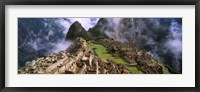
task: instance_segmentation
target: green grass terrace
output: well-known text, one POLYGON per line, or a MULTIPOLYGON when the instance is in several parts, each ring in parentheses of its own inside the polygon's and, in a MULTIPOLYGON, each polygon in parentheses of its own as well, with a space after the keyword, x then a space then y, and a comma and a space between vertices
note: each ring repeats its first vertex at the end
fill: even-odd
POLYGON ((120 57, 114 56, 112 54, 108 53, 107 48, 102 45, 99 44, 89 43, 89 46, 90 48, 95 50, 95 54, 99 55, 97 56, 99 57, 106 60, 109 59, 117 63, 123 64, 124 65, 127 67, 127 69, 131 71, 131 73, 136 74, 145 74, 143 72, 139 70, 136 66, 127 66, 125 65, 128 65, 128 64, 125 60, 120 57))

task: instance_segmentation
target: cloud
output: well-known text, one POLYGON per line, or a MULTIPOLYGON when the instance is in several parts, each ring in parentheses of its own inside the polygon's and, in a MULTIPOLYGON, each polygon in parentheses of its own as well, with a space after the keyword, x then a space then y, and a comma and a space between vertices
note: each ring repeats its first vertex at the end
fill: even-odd
POLYGON ((130 19, 114 18, 106 18, 106 19, 108 23, 105 27, 111 27, 102 30, 106 35, 112 38, 117 41, 125 42, 127 41, 131 42, 136 43, 143 48, 151 55, 155 58, 159 60, 167 63, 172 65, 172 67, 179 71, 182 69, 180 65, 182 64, 182 25, 175 20, 176 19, 168 18, 134 18, 130 19), (126 25, 122 25, 122 21, 128 24, 126 25), (166 57, 167 56, 172 56, 171 60, 166 57), (173 55, 168 55, 169 53, 173 55), (128 27, 127 25, 131 25, 129 26, 128 27))
MULTIPOLYGON (((83 27, 87 30, 92 27, 98 22, 99 18, 55 18, 53 19, 45 19, 44 18, 45 22, 43 22, 45 29, 48 33, 43 37, 38 37, 38 35, 34 34, 33 35, 38 38, 36 39, 34 39, 27 43, 30 46, 36 51, 43 49, 49 49, 49 52, 47 53, 54 53, 65 50, 70 46, 71 42, 69 41, 65 41, 65 37, 70 27, 75 21, 79 21, 83 27), (54 37, 59 34, 63 34, 64 35, 60 38, 55 40, 56 41, 52 41, 48 38, 53 37, 54 37), (55 25, 56 24, 58 28, 54 29, 53 28, 55 25), (51 22, 52 20, 53 22, 53 23, 51 22), (50 49, 48 48, 49 46, 50 48, 50 49), (45 40, 45 44, 44 42, 45 40), (61 32, 63 33, 60 33, 61 32)), ((45 30, 42 30, 39 32, 43 31, 45 30)))
POLYGON ((81 24, 85 30, 89 30, 87 29, 94 27, 92 26, 96 25, 97 21, 98 23, 99 18, 66 18, 69 19, 71 23, 75 23, 73 22, 78 21, 80 24, 81 22, 81 24))
POLYGON ((48 52, 51 53, 58 53, 60 51, 64 51, 70 46, 72 42, 68 40, 69 41, 62 40, 60 40, 54 43, 51 43, 52 46, 55 46, 48 52))
POLYGON ((181 64, 182 66, 182 61, 179 61, 180 59, 182 60, 182 26, 175 21, 172 21, 170 27, 170 36, 166 42, 165 44, 166 48, 168 48, 173 55, 173 65, 176 69, 177 70, 179 70, 179 72, 182 67, 181 64))
POLYGON ((66 20, 62 18, 61 18, 57 20, 60 22, 58 23, 60 23, 60 25, 64 27, 63 33, 66 34, 67 34, 68 31, 70 26, 71 26, 72 23, 71 22, 66 20))
MULTIPOLYGON (((178 70, 182 69, 181 68, 180 66, 182 62, 182 30, 182 25, 177 22, 177 21, 169 19, 166 20, 170 22, 164 23, 165 24, 169 23, 169 26, 163 25, 161 22, 162 19, 156 18, 147 19, 143 20, 140 18, 136 18, 128 19, 124 22, 126 22, 131 26, 129 27, 125 26, 121 24, 122 22, 122 18, 105 18, 108 22, 107 26, 111 28, 102 30, 104 32, 110 37, 118 41, 125 42, 129 41, 130 42, 140 42, 143 46, 147 46, 151 48, 146 51, 153 56, 158 59, 164 59, 163 55, 160 55, 160 53, 167 55, 170 51, 173 57, 172 64, 178 70), (157 36, 161 35, 160 34, 159 32, 162 27, 164 28, 167 27, 167 30, 165 30, 168 34, 164 35, 167 37, 161 42, 157 41, 157 36), (149 26, 146 21, 150 22, 151 25, 149 26), (135 34, 139 32, 139 35, 135 34)), ((37 51, 44 49, 48 51, 48 53, 54 53, 65 50, 68 48, 71 43, 70 41, 65 41, 65 37, 70 27, 75 21, 79 21, 83 27, 87 30, 97 24, 99 18, 44 18, 44 21, 41 22, 45 25, 43 25, 45 29, 37 28, 41 30, 36 34, 35 35, 34 30, 30 30, 31 37, 27 36, 24 38, 23 42, 18 46, 21 48, 25 47, 26 50, 28 46, 29 47, 32 47, 31 52, 33 48, 36 52, 37 51)))

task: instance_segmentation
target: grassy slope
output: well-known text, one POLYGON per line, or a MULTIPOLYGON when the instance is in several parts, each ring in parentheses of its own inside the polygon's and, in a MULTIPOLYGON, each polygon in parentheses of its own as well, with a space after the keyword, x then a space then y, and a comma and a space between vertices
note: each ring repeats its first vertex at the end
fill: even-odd
MULTIPOLYGON (((99 44, 94 44, 90 43, 89 45, 91 49, 96 48, 95 52, 100 58, 113 60, 114 61, 118 63, 124 64, 128 64, 126 61, 119 57, 113 57, 113 55, 108 53, 106 48, 103 46, 99 44)), ((132 67, 134 66, 130 67, 127 67, 132 73, 137 74, 142 74, 144 73, 136 68, 138 67, 132 67)))
MULTIPOLYGON (((157 62, 159 66, 160 64, 161 68, 162 66, 163 74, 170 74, 169 70, 165 67, 163 63, 159 62, 157 62)), ((152 61, 155 62, 156 64, 156 61, 152 61)))

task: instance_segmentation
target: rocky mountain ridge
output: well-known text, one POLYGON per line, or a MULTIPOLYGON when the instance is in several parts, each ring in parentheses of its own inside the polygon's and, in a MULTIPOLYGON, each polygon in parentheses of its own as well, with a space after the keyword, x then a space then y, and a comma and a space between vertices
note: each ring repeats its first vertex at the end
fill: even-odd
POLYGON ((73 41, 73 42, 67 50, 40 58, 37 59, 26 63, 26 66, 19 69, 18 73, 23 74, 126 74, 135 73, 156 74, 160 74, 169 73, 168 69, 162 64, 161 63, 139 47, 136 43, 129 43, 118 41, 113 40, 113 39, 108 37, 105 33, 99 32, 102 27, 103 23, 99 23, 98 25, 93 28, 89 29, 89 31, 85 31, 85 30, 81 25, 79 22, 74 22, 69 29, 69 31, 67 35, 66 34, 66 39, 69 39, 73 41), (98 53, 99 50, 101 52, 102 47, 106 49, 106 53, 104 54, 109 54, 114 58, 110 58, 98 53), (91 48, 90 44, 91 45, 92 45, 95 44, 96 48, 91 48), (121 58, 119 59, 123 62, 115 62, 118 60, 115 58, 121 58), (97 46, 101 46, 101 48, 99 47, 97 46))
POLYGON ((21 68, 18 72, 21 74, 129 74, 131 73, 126 67, 111 60, 104 60, 100 58, 99 58, 92 53, 91 49, 89 49, 87 42, 83 39, 78 37, 67 51, 64 51, 57 53, 52 54, 45 57, 39 58, 36 60, 31 61, 26 63, 26 67, 21 68), (69 53, 72 52, 71 54, 69 53))

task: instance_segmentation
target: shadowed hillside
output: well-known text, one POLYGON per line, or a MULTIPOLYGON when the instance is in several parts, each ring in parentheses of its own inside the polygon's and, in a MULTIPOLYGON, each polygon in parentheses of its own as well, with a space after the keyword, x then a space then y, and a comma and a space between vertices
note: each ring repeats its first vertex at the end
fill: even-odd
MULTIPOLYGON (((73 22, 65 35, 61 34, 59 39, 64 38, 63 42, 70 41, 70 44, 62 45, 67 48, 53 53, 52 52, 48 53, 52 45, 58 46, 55 44, 51 44, 49 48, 44 51, 40 50, 34 52, 37 54, 31 54, 31 59, 27 60, 25 66, 21 67, 18 71, 18 73, 23 74, 157 74, 182 73, 182 51, 176 50, 170 50, 178 45, 174 44, 180 44, 182 49, 182 34, 179 33, 182 23, 180 19, 146 19, 116 18, 100 18, 97 24, 87 30, 83 27, 81 23, 77 21, 73 22), (46 54, 38 55, 38 52, 46 54)), ((24 49, 18 49, 18 53, 22 55, 30 54, 24 49)), ((35 35, 29 35, 28 37, 34 40, 38 38, 31 37, 35 35)), ((51 41, 58 39, 59 38, 54 38, 54 34, 51 41)), ((20 27, 25 28, 21 23, 20 27)), ((58 28, 62 29, 62 27, 58 25, 58 28)), ((21 41, 23 37, 18 40, 22 42, 24 40, 21 41)))

